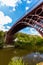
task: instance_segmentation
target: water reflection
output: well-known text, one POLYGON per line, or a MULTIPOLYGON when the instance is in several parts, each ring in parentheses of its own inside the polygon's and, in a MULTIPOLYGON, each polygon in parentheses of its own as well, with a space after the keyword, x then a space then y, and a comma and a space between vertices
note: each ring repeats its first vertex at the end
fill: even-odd
POLYGON ((43 61, 43 53, 35 52, 36 53, 32 52, 31 52, 28 50, 24 50, 11 48, 9 49, 10 48, 6 49, 1 49, 0 52, 0 65, 8 65, 8 63, 9 63, 11 59, 15 61, 17 59, 22 58, 24 62, 25 63, 29 63, 29 65, 36 65, 36 63, 41 62, 43 61))
POLYGON ((14 61, 18 60, 18 59, 22 58, 25 64, 29 63, 27 64, 32 65, 36 65, 38 63, 43 61, 43 54, 38 53, 40 52, 34 52, 36 53, 32 53, 25 56, 20 56, 22 57, 16 56, 15 58, 15 56, 11 59, 14 61))
POLYGON ((23 60, 24 58, 24 62, 29 63, 31 65, 36 65, 36 63, 41 62, 43 61, 43 54, 38 53, 40 52, 34 52, 36 53, 32 53, 25 56, 24 56, 23 60))
POLYGON ((43 58, 43 54, 38 53, 40 52, 34 52, 36 53, 32 53, 26 56, 26 57, 31 58, 43 58))

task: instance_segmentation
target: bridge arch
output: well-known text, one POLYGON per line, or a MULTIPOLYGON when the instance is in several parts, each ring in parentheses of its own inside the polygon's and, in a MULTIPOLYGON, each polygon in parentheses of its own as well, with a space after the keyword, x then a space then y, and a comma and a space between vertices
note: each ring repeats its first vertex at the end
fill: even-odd
POLYGON ((7 33, 5 38, 6 42, 7 43, 11 43, 11 42, 13 39, 13 35, 19 31, 20 30, 26 27, 31 27, 35 28, 43 37, 43 3, 41 3, 41 4, 29 13, 16 23, 15 23, 7 33))

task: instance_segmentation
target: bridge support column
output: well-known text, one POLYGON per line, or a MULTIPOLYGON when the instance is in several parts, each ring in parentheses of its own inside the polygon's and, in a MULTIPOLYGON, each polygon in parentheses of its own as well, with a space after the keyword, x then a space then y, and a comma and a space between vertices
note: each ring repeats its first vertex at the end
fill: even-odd
POLYGON ((8 44, 12 44, 13 42, 13 35, 6 34, 5 39, 5 43, 8 44))

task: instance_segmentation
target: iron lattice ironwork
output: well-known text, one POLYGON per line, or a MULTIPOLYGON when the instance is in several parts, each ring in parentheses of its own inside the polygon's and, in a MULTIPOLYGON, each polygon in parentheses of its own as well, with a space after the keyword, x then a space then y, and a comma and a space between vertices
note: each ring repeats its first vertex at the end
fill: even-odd
POLYGON ((6 37, 6 41, 7 43, 11 42, 12 39, 13 41, 13 35, 20 30, 28 26, 28 27, 32 27, 35 28, 43 37, 43 1, 41 4, 29 13, 20 20, 15 24, 11 27, 11 28, 7 33, 5 39, 6 37))

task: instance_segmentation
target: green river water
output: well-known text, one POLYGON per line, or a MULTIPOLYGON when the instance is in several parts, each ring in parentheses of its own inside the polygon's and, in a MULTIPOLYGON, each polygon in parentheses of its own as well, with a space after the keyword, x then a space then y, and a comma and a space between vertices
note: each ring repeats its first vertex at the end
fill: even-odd
POLYGON ((23 50, 11 48, 8 48, 4 49, 0 49, 0 65, 8 65, 9 62, 12 57, 17 56, 22 56, 28 54, 28 50, 23 50))
POLYGON ((35 54, 32 52, 29 51, 29 50, 26 50, 26 49, 14 49, 14 48, 6 48, 6 49, 0 49, 0 65, 8 65, 8 63, 9 63, 12 57, 24 57, 24 63, 25 61, 30 63, 30 65, 35 65, 35 63, 40 62, 40 61, 43 61, 43 54, 41 55, 39 53, 36 53, 35 54), (35 57, 38 57, 38 58, 35 57), (39 58, 39 59, 38 59, 39 58), (37 61, 38 60, 38 61, 37 61))

